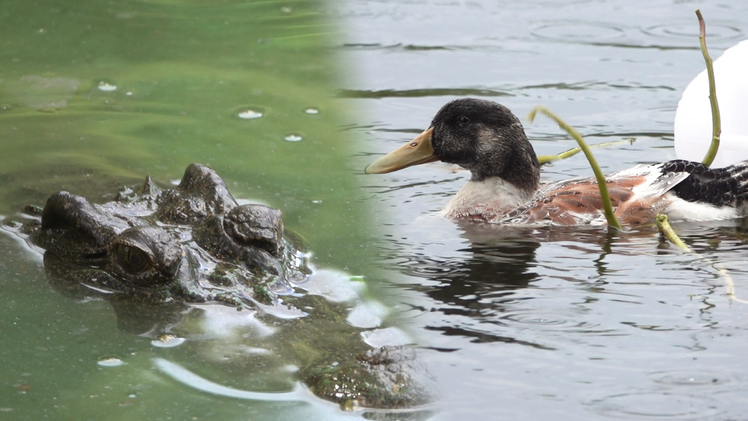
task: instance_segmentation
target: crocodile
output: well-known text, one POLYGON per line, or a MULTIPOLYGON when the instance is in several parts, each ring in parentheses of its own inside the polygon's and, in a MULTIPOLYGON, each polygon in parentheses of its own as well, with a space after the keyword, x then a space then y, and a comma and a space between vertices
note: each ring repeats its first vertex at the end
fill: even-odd
POLYGON ((130 333, 157 338, 173 337, 173 329, 197 307, 216 304, 254 313, 256 318, 269 320, 293 333, 306 330, 307 343, 300 344, 289 338, 281 343, 304 354, 290 362, 299 366, 297 376, 316 396, 338 403, 345 409, 360 407, 389 409, 419 407, 434 400, 429 385, 430 376, 414 350, 406 346, 371 347, 361 336, 363 329, 346 323, 347 305, 307 292, 305 285, 314 274, 299 237, 285 230, 280 210, 260 204, 239 204, 217 173, 204 165, 190 164, 177 187, 161 189, 148 176, 140 193, 125 188, 109 203, 95 204, 82 197, 63 191, 53 194, 44 207, 27 206, 24 221, 4 221, 5 228, 20 234, 34 247, 42 250, 45 271, 52 288, 75 298, 94 297, 109 301, 117 314, 119 328, 130 333), (335 324, 334 333, 320 327, 318 320, 335 324), (276 317, 280 312, 294 317, 276 317))

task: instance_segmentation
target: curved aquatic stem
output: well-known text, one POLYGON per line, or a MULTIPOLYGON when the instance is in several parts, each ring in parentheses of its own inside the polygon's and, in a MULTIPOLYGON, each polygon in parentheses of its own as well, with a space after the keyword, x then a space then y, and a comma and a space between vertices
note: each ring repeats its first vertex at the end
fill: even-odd
POLYGON ((682 250, 691 254, 693 251, 690 247, 683 242, 677 234, 669 223, 669 217, 664 214, 658 214, 656 218, 656 223, 661 232, 668 238, 668 240, 677 246, 682 250))
MULTIPOLYGON (((575 147, 559 153, 554 155, 542 155, 537 157, 540 165, 544 165, 551 162, 568 158, 577 154, 583 150, 579 147, 575 147)), ((589 145, 590 148, 601 147, 605 147, 619 144, 628 143, 632 143, 636 141, 636 138, 627 138, 620 140, 600 143, 589 145)))
POLYGON ((695 12, 699 22, 700 33, 699 37, 702 54, 706 63, 709 88, 709 94, 712 117, 712 141, 705 157, 701 163, 707 166, 710 166, 717 154, 720 142, 721 128, 721 122, 716 90, 714 73, 712 60, 709 55, 705 39, 706 36, 704 20, 699 9, 695 12))
POLYGON ((544 114, 558 123, 560 127, 572 136, 577 142, 579 146, 584 153, 596 177, 604 208, 604 213, 609 226, 611 226, 622 231, 622 227, 614 214, 608 192, 606 179, 600 168, 589 147, 578 132, 545 107, 541 106, 537 106, 531 110, 528 118, 532 123, 538 111, 544 114))

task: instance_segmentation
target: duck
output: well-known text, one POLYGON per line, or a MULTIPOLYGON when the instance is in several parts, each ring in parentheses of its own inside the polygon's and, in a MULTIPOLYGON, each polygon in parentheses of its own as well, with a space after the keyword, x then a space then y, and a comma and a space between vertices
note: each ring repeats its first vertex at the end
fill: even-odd
MULTIPOLYGON (((721 126, 720 147, 711 167, 723 167, 748 159, 748 119, 746 115, 748 104, 748 40, 744 40, 724 51, 713 63, 715 78, 716 95, 721 116, 721 126)), ((712 120, 707 73, 704 69, 686 87, 678 104, 674 118, 674 143, 676 155, 680 159, 697 160, 703 159, 710 145, 712 134, 712 120)))
MULTIPOLYGON (((442 213, 446 218, 500 224, 598 225, 606 223, 596 178, 583 177, 541 184, 539 161, 519 119, 506 107, 496 102, 475 98, 461 98, 448 103, 439 110, 426 130, 407 143, 369 164, 363 171, 368 174, 383 174, 426 163, 440 161, 458 165, 470 172, 470 179, 447 204, 442 213)), ((674 160, 651 165, 638 165, 606 176, 607 187, 616 218, 624 225, 640 225, 654 222, 658 213, 666 214, 673 221, 701 221, 735 219, 745 215, 748 203, 748 161, 717 169, 712 169, 697 162, 685 160, 674 160)))

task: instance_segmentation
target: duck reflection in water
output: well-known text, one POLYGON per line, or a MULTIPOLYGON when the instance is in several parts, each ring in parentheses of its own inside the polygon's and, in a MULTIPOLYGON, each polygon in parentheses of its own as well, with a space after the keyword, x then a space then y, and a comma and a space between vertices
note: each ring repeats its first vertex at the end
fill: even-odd
MULTIPOLYGON (((563 261, 546 261, 546 257, 539 259, 538 254, 543 248, 552 249, 552 254, 585 254, 585 265, 593 264, 598 279, 604 278, 607 270, 606 256, 611 252, 612 244, 617 242, 623 244, 652 236, 657 230, 653 226, 631 234, 631 238, 622 238, 615 233, 593 227, 535 227, 496 225, 455 220, 460 238, 467 240, 467 246, 460 247, 457 255, 443 257, 426 252, 413 258, 403 265, 403 272, 414 277, 425 278, 430 282, 411 284, 411 288, 428 296, 433 302, 418 302, 413 305, 425 312, 439 312, 448 318, 431 318, 425 329, 439 331, 448 336, 463 336, 477 343, 499 342, 514 343, 542 349, 551 349, 547 345, 519 339, 509 333, 517 331, 504 329, 508 323, 505 319, 519 313, 525 314, 544 310, 535 304, 525 305, 538 297, 532 283, 547 279, 549 270, 568 282, 589 282, 575 278, 563 266, 563 261)), ((605 286, 593 281, 589 287, 601 291, 605 286)), ((570 311, 568 307, 560 307, 559 312, 566 313, 570 311)), ((626 255, 627 250, 616 250, 626 255)))

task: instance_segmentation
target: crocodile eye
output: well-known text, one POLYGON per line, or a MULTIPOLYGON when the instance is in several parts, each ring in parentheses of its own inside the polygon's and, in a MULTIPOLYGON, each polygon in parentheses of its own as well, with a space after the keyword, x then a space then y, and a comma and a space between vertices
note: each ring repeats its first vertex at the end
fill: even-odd
POLYGON ((175 237, 161 227, 138 226, 129 228, 121 233, 112 241, 107 252, 109 258, 107 263, 111 273, 117 280, 140 287, 150 288, 161 286, 174 280, 183 257, 183 251, 181 245, 175 237))
POLYGON ((114 251, 117 264, 125 271, 132 274, 138 274, 150 269, 152 265, 151 260, 146 253, 138 248, 123 244, 117 244, 114 251))

